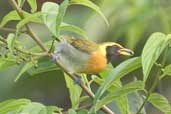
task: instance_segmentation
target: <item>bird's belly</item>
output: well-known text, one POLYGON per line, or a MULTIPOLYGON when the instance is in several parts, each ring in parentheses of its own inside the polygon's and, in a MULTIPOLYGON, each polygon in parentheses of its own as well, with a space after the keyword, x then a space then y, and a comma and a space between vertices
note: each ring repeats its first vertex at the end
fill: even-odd
POLYGON ((99 52, 96 52, 92 54, 92 55, 87 62, 84 68, 83 68, 77 71, 80 73, 98 73, 105 69, 107 65, 107 61, 106 57, 99 52))

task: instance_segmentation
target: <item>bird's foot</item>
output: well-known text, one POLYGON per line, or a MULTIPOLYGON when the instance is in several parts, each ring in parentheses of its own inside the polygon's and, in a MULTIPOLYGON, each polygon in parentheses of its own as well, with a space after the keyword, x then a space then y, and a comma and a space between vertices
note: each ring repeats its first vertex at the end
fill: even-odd
POLYGON ((52 57, 52 59, 55 63, 56 62, 59 60, 59 53, 54 53, 52 57))
POLYGON ((74 83, 80 85, 81 83, 81 78, 77 76, 76 77, 74 83))

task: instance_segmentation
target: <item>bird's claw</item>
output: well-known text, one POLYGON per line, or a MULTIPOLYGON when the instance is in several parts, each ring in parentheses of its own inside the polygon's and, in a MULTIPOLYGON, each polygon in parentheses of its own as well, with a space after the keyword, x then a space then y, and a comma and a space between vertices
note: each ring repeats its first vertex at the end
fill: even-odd
POLYGON ((81 78, 80 77, 76 77, 75 81, 73 82, 76 84, 80 85, 81 83, 81 78))
POLYGON ((54 54, 52 57, 52 59, 55 63, 56 62, 59 60, 59 54, 55 53, 54 54))

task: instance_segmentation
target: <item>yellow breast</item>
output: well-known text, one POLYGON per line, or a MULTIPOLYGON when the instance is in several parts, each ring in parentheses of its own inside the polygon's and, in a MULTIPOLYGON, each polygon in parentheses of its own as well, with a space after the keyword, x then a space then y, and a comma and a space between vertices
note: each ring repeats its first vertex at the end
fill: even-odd
POLYGON ((85 68, 79 70, 78 72, 81 73, 98 73, 105 69, 107 65, 107 60, 105 56, 99 51, 96 51, 95 53, 94 51, 88 60, 85 66, 85 68))

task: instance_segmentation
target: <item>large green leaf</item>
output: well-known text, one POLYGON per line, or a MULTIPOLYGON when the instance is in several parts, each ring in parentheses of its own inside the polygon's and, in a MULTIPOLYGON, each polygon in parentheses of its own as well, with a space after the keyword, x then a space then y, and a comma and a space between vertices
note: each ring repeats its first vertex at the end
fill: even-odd
POLYGON ((161 54, 164 49, 168 46, 171 40, 171 38, 166 36, 165 34, 157 32, 158 33, 153 33, 148 40, 145 45, 142 53, 142 61, 143 73, 144 75, 143 80, 146 81, 148 77, 153 65, 157 60, 161 54))
POLYGON ((46 109, 44 105, 39 103, 33 103, 35 102, 31 103, 30 103, 23 107, 20 112, 21 113, 35 114, 47 114, 46 111, 46 109))
POLYGON ((59 12, 56 19, 56 33, 58 38, 60 34, 60 27, 62 22, 65 15, 66 10, 69 4, 69 1, 68 0, 64 0, 59 7, 59 12))
POLYGON ((152 93, 149 98, 148 101, 154 105, 152 106, 154 106, 160 110, 161 111, 165 113, 166 114, 171 114, 171 107, 167 99, 163 96, 157 93, 152 93))
POLYGON ((88 37, 85 31, 78 27, 77 26, 65 23, 62 23, 60 27, 62 29, 60 30, 65 30, 74 32, 81 35, 85 38, 89 38, 88 37))
POLYGON ((138 57, 134 57, 136 58, 132 58, 125 61, 112 70, 101 86, 99 88, 95 95, 94 104, 96 104, 98 100, 108 88, 111 84, 112 85, 113 82, 121 78, 127 74, 141 67, 141 59, 138 57))
POLYGON ((66 74, 64 74, 67 87, 69 89, 71 104, 72 102, 72 107, 73 109, 77 109, 79 105, 80 101, 80 97, 82 90, 80 87, 81 86, 79 86, 73 82, 73 80, 66 74))
POLYGON ((90 8, 97 12, 104 20, 107 25, 109 26, 109 25, 108 21, 104 15, 101 11, 99 7, 95 4, 89 0, 71 0, 71 4, 77 4, 89 7, 90 8))
POLYGON ((17 75, 14 81, 16 82, 22 75, 22 74, 32 67, 33 66, 34 66, 33 62, 31 61, 32 62, 25 63, 17 75))
POLYGON ((15 112, 14 113, 18 110, 16 109, 19 109, 23 106, 31 102, 30 101, 30 100, 25 99, 21 99, 17 100, 11 99, 13 100, 8 100, 0 103, 0 114, 6 114, 11 112, 15 112))
POLYGON ((115 99, 122 96, 126 95, 131 92, 133 92, 139 90, 144 90, 144 82, 142 81, 134 81, 136 82, 131 82, 127 84, 122 87, 117 89, 114 91, 110 93, 105 97, 99 101, 97 102, 95 110, 96 109, 97 110, 102 107, 102 106, 111 102, 115 99))
POLYGON ((51 2, 47 2, 43 4, 41 11, 42 11, 44 15, 43 16, 43 20, 46 25, 50 31, 51 31, 54 36, 58 37, 59 35, 61 23, 62 23, 63 19, 64 16, 68 5, 68 0, 65 0, 60 6, 57 4, 51 2))
POLYGON ((27 1, 29 4, 31 8, 31 12, 35 12, 37 9, 37 0, 27 0, 27 1))
POLYGON ((62 109, 55 106, 45 106, 42 104, 34 102, 29 101, 31 100, 25 99, 11 99, 13 100, 8 100, 0 103, 0 114, 53 114, 57 113, 62 114, 61 109, 62 111, 62 109))
POLYGON ((20 109, 19 113, 24 114, 55 114, 55 112, 60 112, 58 113, 62 114, 61 111, 63 109, 53 106, 45 106, 42 104, 36 102, 32 102, 26 105, 20 109))
POLYGON ((51 2, 45 2, 42 7, 41 12, 43 13, 43 17, 42 17, 45 24, 53 35, 57 36, 56 29, 57 29, 56 22, 59 11, 59 5, 51 2))

